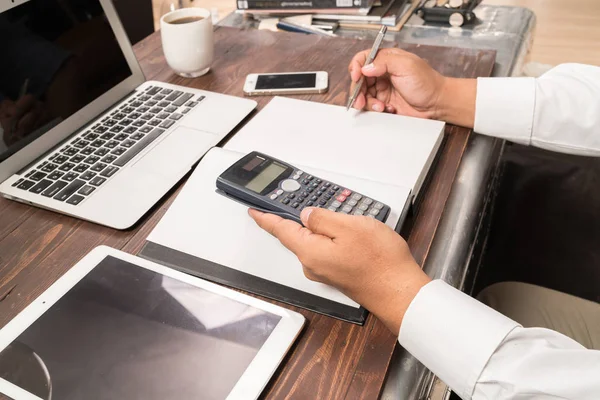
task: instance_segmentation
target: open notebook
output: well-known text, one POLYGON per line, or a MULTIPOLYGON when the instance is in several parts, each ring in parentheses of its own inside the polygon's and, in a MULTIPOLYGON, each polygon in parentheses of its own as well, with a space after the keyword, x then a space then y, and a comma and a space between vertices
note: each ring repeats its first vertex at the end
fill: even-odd
POLYGON ((150 235, 140 255, 206 279, 214 281, 356 323, 364 322, 367 311, 335 289, 304 278, 300 262, 275 239, 257 227, 247 214, 247 207, 215 193, 217 177, 232 164, 251 151, 256 150, 285 161, 314 175, 344 186, 390 205, 391 211, 386 224, 397 229, 411 202, 421 188, 442 141, 444 124, 440 122, 373 113, 347 112, 341 107, 276 97, 222 148, 214 148, 206 154, 171 207, 150 235))

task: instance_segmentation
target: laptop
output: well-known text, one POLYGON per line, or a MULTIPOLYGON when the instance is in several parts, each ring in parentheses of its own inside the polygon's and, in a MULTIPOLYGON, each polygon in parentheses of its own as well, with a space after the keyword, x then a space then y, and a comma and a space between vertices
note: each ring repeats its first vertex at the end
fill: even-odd
POLYGON ((186 174, 208 149, 216 145, 256 108, 255 101, 158 82, 146 81, 113 5, 109 0, 14 0, 0 3, 0 154, 0 192, 4 197, 118 229, 130 228, 186 174))
POLYGON ((157 399, 251 400, 258 398, 302 330, 305 320, 301 314, 264 301, 107 247, 98 247, 86 256, 0 330, 0 393, 16 400, 157 399))

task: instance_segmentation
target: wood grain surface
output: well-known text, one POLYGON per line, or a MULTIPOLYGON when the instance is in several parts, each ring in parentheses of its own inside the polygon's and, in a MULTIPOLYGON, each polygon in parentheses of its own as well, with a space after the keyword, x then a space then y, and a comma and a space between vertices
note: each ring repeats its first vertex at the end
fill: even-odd
MULTIPOLYGON (((148 234, 160 220, 182 186, 182 181, 131 230, 118 231, 0 198, 0 327, 4 325, 94 247, 103 244, 135 254, 140 250, 148 234)), ((163 57, 159 34, 155 33, 136 46, 136 52, 147 78, 218 92, 241 96, 246 75, 255 72, 277 72, 307 70, 324 70, 330 73, 330 89, 327 94, 295 96, 302 99, 344 105, 347 99, 350 82, 347 71, 348 62, 356 52, 370 48, 371 43, 342 39, 218 27, 215 34, 216 56, 211 72, 203 77, 191 80, 179 77, 170 70, 163 57)), ((304 315, 308 322, 304 332, 264 392, 264 398, 285 399, 376 399, 380 393, 397 339, 371 314, 363 327, 295 308, 304 315)), ((446 128, 447 138, 418 213, 414 218, 409 242, 419 264, 425 260, 435 233, 470 133, 467 129, 450 126, 446 128)), ((496 54, 492 51, 478 51, 466 49, 399 45, 425 58, 439 71, 449 76, 462 77, 490 76, 496 54)), ((269 101, 271 97, 259 97, 259 110, 269 101)), ((389 47, 399 44, 385 43, 389 47)))

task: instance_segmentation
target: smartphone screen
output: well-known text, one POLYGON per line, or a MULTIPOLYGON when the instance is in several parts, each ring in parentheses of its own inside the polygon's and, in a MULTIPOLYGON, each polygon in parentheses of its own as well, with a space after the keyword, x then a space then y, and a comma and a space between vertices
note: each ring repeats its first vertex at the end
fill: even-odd
POLYGON ((287 89, 293 89, 314 88, 316 85, 317 73, 300 73, 298 74, 258 75, 257 81, 255 89, 258 90, 287 89))

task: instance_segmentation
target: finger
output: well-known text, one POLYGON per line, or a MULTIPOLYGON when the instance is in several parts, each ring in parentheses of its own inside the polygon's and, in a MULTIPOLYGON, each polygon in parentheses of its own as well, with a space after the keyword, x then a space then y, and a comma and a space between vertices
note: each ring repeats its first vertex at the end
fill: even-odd
POLYGON ((28 113, 33 109, 36 104, 36 98, 32 95, 26 95, 17 100, 16 105, 16 110, 15 116, 18 120, 23 116, 28 113))
POLYGON ((392 105, 391 104, 387 104, 385 108, 385 112, 388 113, 392 114, 396 114, 397 112, 396 108, 392 105))
POLYGON ((378 99, 374 97, 368 97, 367 102, 366 109, 371 111, 378 112, 384 112, 386 107, 385 103, 378 99))
POLYGON ((304 209, 301 214, 301 219, 305 227, 309 229, 311 232, 334 239, 345 233, 352 229, 353 223, 355 219, 351 216, 343 214, 320 208, 309 207, 304 209))
POLYGON ((275 237, 288 249, 297 255, 303 252, 308 248, 313 248, 320 247, 319 240, 324 241, 329 240, 322 236, 314 234, 306 228, 299 224, 293 221, 285 219, 273 214, 260 212, 256 210, 250 209, 249 214, 255 221, 257 225, 275 237))
POLYGON ((356 54, 351 61, 349 67, 349 71, 351 78, 353 82, 358 82, 358 81, 362 75, 361 69, 364 65, 366 61, 368 55, 368 51, 363 51, 356 54))
POLYGON ((360 93, 357 97, 354 103, 353 108, 357 109, 358 110, 362 110, 365 108, 366 104, 366 98, 364 94, 362 93, 360 93))

